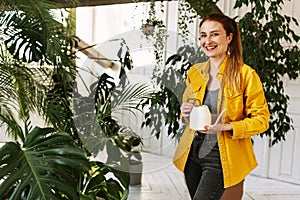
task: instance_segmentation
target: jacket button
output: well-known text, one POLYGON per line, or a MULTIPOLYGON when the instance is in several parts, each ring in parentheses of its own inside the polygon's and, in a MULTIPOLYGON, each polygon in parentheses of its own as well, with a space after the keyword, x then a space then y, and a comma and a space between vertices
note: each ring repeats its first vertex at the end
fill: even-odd
POLYGON ((230 93, 230 98, 232 95, 232 93, 230 93))
POLYGON ((223 146, 223 143, 220 143, 220 146, 223 146))

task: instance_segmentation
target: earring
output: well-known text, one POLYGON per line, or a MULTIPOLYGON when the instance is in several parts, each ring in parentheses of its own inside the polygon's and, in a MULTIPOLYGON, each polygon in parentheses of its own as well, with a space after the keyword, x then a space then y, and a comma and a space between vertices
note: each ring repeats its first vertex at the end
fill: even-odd
POLYGON ((229 58, 231 53, 230 51, 230 47, 228 45, 227 54, 229 58))

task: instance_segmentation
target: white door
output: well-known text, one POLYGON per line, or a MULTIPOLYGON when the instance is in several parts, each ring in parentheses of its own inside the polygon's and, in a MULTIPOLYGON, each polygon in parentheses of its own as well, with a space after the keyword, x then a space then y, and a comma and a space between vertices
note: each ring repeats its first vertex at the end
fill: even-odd
POLYGON ((300 79, 294 81, 286 81, 285 92, 290 98, 289 104, 288 111, 289 116, 293 119, 293 124, 295 129, 286 134, 286 140, 272 146, 269 145, 269 138, 265 137, 261 138, 258 136, 254 138, 254 148, 259 165, 252 173, 256 175, 264 177, 293 183, 300 184, 300 91, 300 79))
POLYGON ((272 178, 300 184, 300 123, 300 79, 294 81, 287 81, 285 89, 286 90, 286 94, 290 97, 289 106, 288 112, 293 120, 293 124, 295 129, 289 132, 286 136, 286 141, 277 144, 270 149, 269 175, 270 178, 272 178))

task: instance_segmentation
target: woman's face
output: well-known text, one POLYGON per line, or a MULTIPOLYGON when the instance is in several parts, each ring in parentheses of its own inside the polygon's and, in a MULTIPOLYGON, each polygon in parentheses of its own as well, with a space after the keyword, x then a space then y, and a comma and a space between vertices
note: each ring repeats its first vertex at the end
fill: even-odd
POLYGON ((200 45, 203 50, 207 56, 211 58, 224 57, 226 56, 228 45, 232 39, 232 34, 228 35, 227 37, 226 32, 221 23, 220 23, 216 21, 210 21, 208 20, 204 22, 200 28, 200 45))

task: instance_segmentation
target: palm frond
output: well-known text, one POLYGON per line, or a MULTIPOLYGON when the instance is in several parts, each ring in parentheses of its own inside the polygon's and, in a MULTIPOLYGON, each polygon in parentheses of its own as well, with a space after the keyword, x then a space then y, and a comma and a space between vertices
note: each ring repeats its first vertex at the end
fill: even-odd
POLYGON ((1 112, 0 113, 1 123, 5 123, 7 126, 7 134, 13 134, 14 138, 20 137, 23 141, 24 136, 21 134, 19 125, 21 121, 25 122, 28 118, 28 112, 34 110, 41 114, 41 110, 44 94, 45 89, 43 83, 43 74, 37 70, 33 68, 29 68, 22 63, 12 58, 12 57, 4 48, 2 44, 0 48, 0 108, 1 112), (14 115, 19 114, 16 116, 14 115))
POLYGON ((18 126, 17 120, 14 115, 11 108, 5 103, 0 102, 0 124, 1 126, 5 124, 6 125, 6 129, 5 134, 6 134, 13 137, 13 139, 18 140, 16 139, 21 139, 21 141, 24 141, 25 139, 25 135, 24 137, 22 129, 19 124, 18 126))
MULTIPOLYGON (((112 93, 113 99, 111 105, 111 113, 115 114, 114 116, 118 116, 116 114, 119 114, 124 115, 124 113, 130 113, 134 116, 136 117, 137 112, 142 113, 143 113, 143 109, 140 105, 140 102, 150 98, 154 90, 148 85, 144 84, 130 84, 126 86, 124 87, 126 88, 117 89, 112 93)), ((117 121, 119 120, 118 119, 114 117, 113 118, 117 121)))

